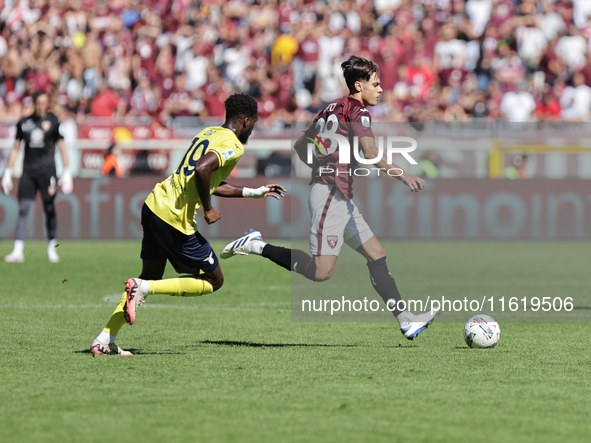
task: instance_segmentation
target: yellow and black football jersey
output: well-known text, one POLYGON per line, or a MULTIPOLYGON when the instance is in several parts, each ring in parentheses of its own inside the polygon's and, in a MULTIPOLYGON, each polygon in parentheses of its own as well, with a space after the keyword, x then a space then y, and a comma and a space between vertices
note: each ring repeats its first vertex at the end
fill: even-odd
POLYGON ((210 195, 226 179, 244 152, 244 147, 231 129, 220 127, 208 127, 195 136, 175 171, 165 180, 157 184, 146 200, 146 204, 159 218, 187 235, 195 234, 197 227, 195 217, 197 210, 202 206, 194 180, 195 176, 195 163, 207 153, 212 152, 217 155, 219 162, 219 168, 211 174, 210 189, 210 195))

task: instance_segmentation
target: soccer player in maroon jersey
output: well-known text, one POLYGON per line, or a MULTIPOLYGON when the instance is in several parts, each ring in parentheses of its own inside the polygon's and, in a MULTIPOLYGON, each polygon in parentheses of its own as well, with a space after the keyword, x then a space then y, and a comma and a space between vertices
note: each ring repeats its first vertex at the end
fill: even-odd
MULTIPOLYGON (((341 65, 350 94, 329 104, 318 114, 312 126, 296 143, 294 147, 300 159, 308 164, 307 146, 311 139, 319 140, 318 149, 312 164, 312 185, 309 198, 311 214, 310 248, 313 258, 303 251, 274 246, 263 242, 259 231, 251 231, 228 245, 221 252, 222 259, 238 255, 256 254, 268 258, 286 269, 296 272, 313 281, 326 281, 331 277, 341 248, 344 243, 357 251, 367 260, 371 281, 375 289, 398 320, 403 334, 411 341, 433 321, 438 312, 431 312, 415 315, 405 310, 400 310, 397 302, 401 300, 401 296, 386 264, 386 252, 367 224, 353 200, 351 163, 341 163, 338 143, 329 134, 337 134, 346 138, 353 147, 353 137, 357 137, 359 146, 366 159, 376 159, 380 156, 371 127, 371 116, 367 108, 378 103, 381 92, 379 67, 373 62, 357 56, 352 56, 341 65)), ((374 165, 387 171, 395 170, 397 179, 403 182, 413 193, 421 190, 425 184, 424 179, 409 175, 398 166, 388 162, 384 155, 374 165)), ((381 174, 389 178, 390 174, 381 174)))

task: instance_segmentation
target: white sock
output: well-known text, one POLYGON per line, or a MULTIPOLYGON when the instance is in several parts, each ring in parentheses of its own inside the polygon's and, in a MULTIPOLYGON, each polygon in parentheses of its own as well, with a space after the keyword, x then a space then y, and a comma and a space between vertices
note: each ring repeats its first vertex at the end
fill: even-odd
POLYGON ((115 339, 116 337, 107 332, 103 330, 98 336, 97 339, 103 343, 115 343, 115 339))
POLYGON ((142 280, 141 284, 140 285, 140 291, 143 297, 149 295, 149 291, 150 287, 149 282, 148 280, 142 280))
POLYGON ((56 247, 57 243, 57 241, 56 239, 52 239, 48 241, 48 250, 52 250, 56 247))
POLYGON ((262 255, 263 248, 266 246, 266 243, 262 241, 254 241, 250 246, 249 248, 249 252, 258 255, 262 255))
POLYGON ((14 245, 13 252, 14 252, 18 254, 23 254, 24 248, 24 240, 16 240, 14 241, 14 245))

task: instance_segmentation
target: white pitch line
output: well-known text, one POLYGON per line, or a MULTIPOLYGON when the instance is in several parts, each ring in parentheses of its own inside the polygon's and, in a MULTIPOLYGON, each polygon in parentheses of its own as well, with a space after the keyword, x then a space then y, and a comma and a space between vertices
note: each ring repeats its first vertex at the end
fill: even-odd
MULTIPOLYGON (((270 307, 264 308, 270 304, 263 303, 259 304, 251 304, 253 307, 239 305, 237 306, 215 304, 187 305, 173 305, 153 304, 147 303, 138 308, 142 309, 146 308, 155 309, 188 310, 219 311, 263 312, 273 311, 280 312, 290 312, 290 309, 282 309, 270 307)), ((19 304, 17 305, 0 305, 0 309, 76 309, 95 309, 109 307, 108 305, 102 304, 83 304, 79 305, 69 304, 41 305, 33 305, 19 304)), ((289 303, 281 302, 282 305, 289 305, 289 303)), ((277 302, 273 305, 280 303, 277 302)))
MULTIPOLYGON (((206 305, 213 306, 217 306, 222 307, 229 306, 227 307, 246 306, 256 306, 254 307, 263 306, 275 306, 288 305, 291 303, 288 301, 277 301, 275 302, 260 302, 256 303, 242 302, 234 304, 226 303, 217 303, 213 304, 209 303, 206 305)), ((113 302, 117 302, 121 299, 121 295, 117 294, 110 295, 103 296, 103 301, 108 303, 113 302)), ((145 306, 150 306, 149 301, 147 301, 145 306)), ((150 296, 150 300, 151 302, 153 296, 150 296)), ((191 296, 186 298, 192 298, 191 296)), ((162 306, 168 306, 167 304, 162 306)))

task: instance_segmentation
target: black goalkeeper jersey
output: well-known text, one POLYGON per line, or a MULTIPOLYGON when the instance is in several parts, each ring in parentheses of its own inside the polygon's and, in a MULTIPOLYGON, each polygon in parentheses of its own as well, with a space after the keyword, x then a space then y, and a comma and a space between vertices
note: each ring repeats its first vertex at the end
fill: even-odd
POLYGON ((48 112, 44 118, 42 119, 34 115, 22 118, 17 124, 16 129, 16 140, 24 140, 25 144, 23 172, 33 176, 40 176, 46 174, 55 174, 55 152, 56 142, 64 137, 59 132, 60 124, 58 118, 52 113, 48 112))

